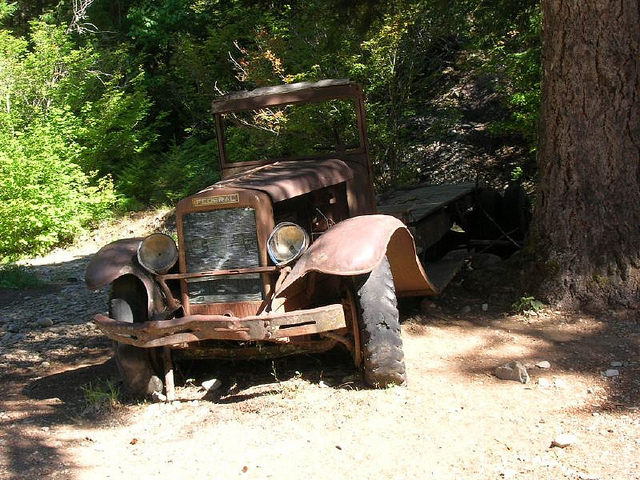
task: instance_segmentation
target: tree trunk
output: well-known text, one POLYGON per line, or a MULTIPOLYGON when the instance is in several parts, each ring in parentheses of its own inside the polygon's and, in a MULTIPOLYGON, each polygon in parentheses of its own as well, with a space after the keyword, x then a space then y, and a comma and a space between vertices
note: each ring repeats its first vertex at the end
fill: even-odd
POLYGON ((532 245, 537 255, 539 293, 550 302, 569 308, 592 307, 601 308, 607 305, 638 307, 640 302, 640 3, 636 0, 604 1, 596 0, 543 0, 543 83, 539 149, 540 189, 534 216, 532 245))

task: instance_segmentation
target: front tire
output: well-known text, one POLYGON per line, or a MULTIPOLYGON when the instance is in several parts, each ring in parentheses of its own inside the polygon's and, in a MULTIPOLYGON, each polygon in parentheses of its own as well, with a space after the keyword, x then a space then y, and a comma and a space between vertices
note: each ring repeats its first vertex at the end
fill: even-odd
MULTIPOLYGON (((162 392, 163 384, 158 369, 154 367, 154 349, 145 349, 122 343, 114 342, 114 358, 123 383, 123 391, 132 398, 144 398, 150 396, 155 392, 162 392)), ((143 322, 147 320, 146 291, 135 277, 122 277, 113 283, 110 296, 109 307, 110 317, 116 320, 131 323, 143 322)))
POLYGON ((406 383, 406 375, 397 302, 391 269, 388 260, 385 256, 378 266, 368 275, 358 279, 356 283, 356 295, 358 311, 358 322, 362 355, 362 367, 366 384, 376 388, 383 388, 390 385, 401 385, 406 383))

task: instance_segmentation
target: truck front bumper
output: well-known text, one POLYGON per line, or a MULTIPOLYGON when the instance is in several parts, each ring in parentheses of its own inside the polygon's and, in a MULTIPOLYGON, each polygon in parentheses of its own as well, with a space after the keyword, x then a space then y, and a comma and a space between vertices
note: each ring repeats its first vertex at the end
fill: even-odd
POLYGON ((150 348, 164 346, 175 346, 205 340, 274 341, 285 338, 326 332, 346 327, 345 315, 342 304, 333 304, 317 308, 281 313, 271 313, 263 315, 240 318, 220 315, 193 315, 174 319, 150 321, 139 323, 121 322, 100 314, 94 317, 95 323, 108 337, 116 341, 144 348, 150 348))

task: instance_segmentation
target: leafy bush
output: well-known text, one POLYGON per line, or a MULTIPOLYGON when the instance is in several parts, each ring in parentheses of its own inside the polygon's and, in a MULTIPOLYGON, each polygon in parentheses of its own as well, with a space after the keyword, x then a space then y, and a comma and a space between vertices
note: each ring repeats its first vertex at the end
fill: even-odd
MULTIPOLYGON (((0 193, 0 257, 15 257, 43 253, 57 245, 69 242, 86 227, 109 215, 116 198, 110 172, 117 172, 117 167, 126 160, 134 160, 146 149, 153 137, 146 128, 135 128, 143 119, 150 104, 141 89, 127 92, 118 76, 99 71, 100 55, 89 45, 75 47, 71 37, 63 27, 33 20, 26 38, 18 38, 6 30, 0 30, 0 94, 2 101, 0 112, 0 173, 3 183, 0 193)), ((127 82, 135 87, 134 79, 127 82)))
MULTIPOLYGON (((343 2, 339 0, 296 0, 280 5, 242 0, 231 2, 195 2, 186 0, 126 2, 114 9, 110 2, 93 2, 84 20, 101 34, 67 28, 77 2, 50 0, 42 2, 14 2, 0 0, 0 124, 1 172, 8 180, 0 191, 5 216, 0 222, 0 255, 21 255, 43 251, 60 242, 69 241, 80 229, 106 214, 117 193, 119 208, 139 208, 151 203, 173 202, 218 179, 209 103, 219 93, 277 83, 347 77, 362 84, 367 95, 370 145, 378 185, 384 188, 415 179, 415 166, 408 160, 417 143, 427 144, 449 134, 463 114, 459 104, 438 105, 438 101, 461 80, 485 72, 495 79, 506 113, 488 127, 497 136, 511 136, 535 149, 537 113, 540 97, 540 7, 536 0, 462 0, 453 3, 436 0, 390 0, 386 2, 343 2), (438 119, 428 125, 415 120, 427 116, 438 119)), ((255 154, 252 146, 236 135, 227 145, 245 158, 255 154)), ((524 164, 514 166, 514 175, 520 180, 535 176, 524 164)), ((294 145, 290 138, 282 135, 286 152, 294 145)))
POLYGON ((504 14, 497 16, 492 10, 486 10, 475 19, 481 31, 476 41, 476 48, 485 54, 487 60, 484 66, 485 70, 498 75, 498 90, 504 95, 505 105, 509 114, 507 119, 492 122, 489 129, 496 134, 517 134, 526 140, 532 153, 536 150, 538 114, 541 96, 541 46, 542 16, 539 2, 530 1, 520 2, 513 0, 503 0, 504 14), (498 24, 491 24, 490 20, 498 24))
POLYGON ((535 299, 533 296, 529 296, 525 295, 512 304, 512 308, 515 313, 527 315, 537 314, 539 312, 544 308, 544 304, 540 301, 535 299))
POLYGON ((85 174, 79 166, 71 161, 77 154, 78 145, 69 145, 61 132, 55 129, 55 125, 37 123, 17 135, 0 134, 0 176, 3 180, 3 187, 0 191, 0 256, 13 257, 43 253, 56 245, 70 241, 85 227, 97 220, 108 216, 116 198, 109 177, 99 179, 91 174, 85 174))
POLYGON ((165 156, 164 160, 155 173, 151 196, 151 200, 156 203, 167 203, 174 204, 179 200, 200 190, 216 181, 220 178, 217 156, 217 143, 213 140, 203 141, 190 137, 180 145, 173 145, 165 156))

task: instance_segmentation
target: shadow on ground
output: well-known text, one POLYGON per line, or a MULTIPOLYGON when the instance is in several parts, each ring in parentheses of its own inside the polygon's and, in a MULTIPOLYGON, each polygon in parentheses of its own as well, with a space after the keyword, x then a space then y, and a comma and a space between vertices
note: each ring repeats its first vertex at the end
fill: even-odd
MULTIPOLYGON (((73 461, 66 453, 71 446, 49 435, 50 428, 60 425, 102 426, 117 419, 118 411, 101 416, 87 415, 82 388, 92 382, 103 382, 117 377, 109 342, 89 323, 92 315, 106 308, 106 294, 87 292, 80 278, 89 257, 80 257, 65 263, 30 267, 50 278, 50 287, 37 291, 12 293, 9 301, 0 304, 0 328, 7 337, 3 336, 0 376, 3 394, 0 404, 0 472, 11 478, 39 478, 73 469, 73 461), (44 312, 51 321, 46 327, 39 324, 44 312)), ((610 312, 600 317, 552 312, 536 317, 508 315, 514 289, 493 285, 482 294, 463 288, 458 280, 442 297, 419 306, 416 302, 403 305, 403 314, 409 334, 421 335, 420 326, 438 329, 457 329, 458 335, 475 335, 479 332, 491 332, 491 342, 482 347, 489 349, 526 337, 535 340, 533 348, 520 358, 511 358, 526 363, 543 359, 552 362, 552 374, 572 372, 599 377, 615 362, 622 362, 618 376, 607 380, 607 404, 600 409, 621 410, 640 406, 640 325, 637 312, 610 312), (482 303, 488 303, 488 311, 482 311, 482 303)), ((347 354, 343 352, 318 355, 304 355, 271 361, 205 362, 181 362, 178 366, 178 385, 199 385, 204 380, 215 378, 222 380, 223 386, 200 399, 217 403, 241 403, 253 398, 278 392, 281 383, 297 378, 335 388, 363 388, 347 354)), ((491 375, 499 360, 488 355, 484 361, 474 361, 482 352, 470 350, 454 359, 458 369, 469 375, 491 375)))
POLYGON ((640 312, 632 310, 612 310, 598 314, 586 314, 578 312, 562 312, 546 309, 539 313, 527 314, 516 314, 512 313, 513 292, 498 284, 478 295, 477 284, 464 289, 464 282, 447 290, 441 298, 423 303, 423 308, 419 309, 416 304, 410 306, 405 316, 409 324, 407 328, 421 334, 420 326, 442 329, 455 329, 460 336, 481 335, 487 339, 479 350, 472 350, 456 357, 456 362, 462 372, 472 376, 484 375, 492 376, 496 367, 508 361, 517 361, 531 366, 542 360, 548 360, 552 366, 550 370, 530 369, 534 377, 567 374, 583 375, 603 384, 607 394, 606 402, 596 409, 601 410, 628 412, 640 408, 640 312), (490 353, 503 347, 512 348, 520 342, 526 342, 526 352, 505 359, 490 353), (617 370, 610 378, 604 374, 607 370, 617 370), (487 311, 482 311, 482 304, 486 303, 487 311))
POLYGON ((0 478, 42 478, 53 472, 64 471, 73 461, 65 456, 66 445, 51 435, 49 430, 58 425, 68 425, 83 421, 82 412, 85 407, 81 386, 114 373, 110 361, 110 343, 101 337, 89 322, 92 315, 104 308, 105 292, 92 293, 86 290, 82 279, 89 256, 80 256, 59 263, 28 266, 24 269, 46 282, 44 287, 25 290, 1 289, 0 294, 0 382, 3 394, 0 400, 0 451, 0 478))

